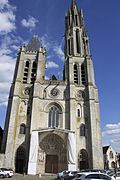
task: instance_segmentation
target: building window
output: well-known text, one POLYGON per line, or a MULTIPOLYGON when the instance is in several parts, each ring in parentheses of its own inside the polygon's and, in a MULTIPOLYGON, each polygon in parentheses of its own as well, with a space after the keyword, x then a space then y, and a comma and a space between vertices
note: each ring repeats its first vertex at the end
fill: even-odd
POLYGON ((109 154, 110 159, 111 159, 115 158, 113 156, 113 152, 111 150, 109 154))
POLYGON ((77 109, 77 116, 80 117, 80 109, 77 109))
POLYGON ((78 28, 76 31, 76 43, 77 53, 80 54, 80 34, 78 28))
POLYGON ((30 105, 28 105, 27 110, 27 115, 30 115, 30 111, 31 111, 30 105))
POLYGON ((75 15, 75 25, 78 26, 78 17, 79 16, 75 15))
POLYGON ((81 76, 82 84, 85 85, 86 84, 86 80, 85 69, 84 62, 81 66, 81 76))
POLYGON ((68 39, 68 54, 71 55, 71 41, 72 40, 68 39))
POLYGON ((86 150, 85 149, 81 149, 78 155, 78 162, 79 170, 85 169, 89 169, 89 163, 88 154, 86 150))
POLYGON ((80 129, 80 136, 85 136, 85 124, 81 124, 80 129))
POLYGON ((74 66, 74 83, 78 84, 78 67, 75 63, 74 66))
POLYGON ((35 82, 36 78, 37 65, 35 61, 33 63, 31 74, 31 84, 33 84, 35 82))
POLYGON ((25 67, 24 70, 23 83, 27 83, 28 76, 29 68, 29 61, 26 61, 25 67))
POLYGON ((18 133, 22 134, 25 134, 26 132, 26 125, 25 124, 21 124, 20 127, 20 132, 18 133))
POLYGON ((116 164, 113 160, 111 163, 111 167, 114 169, 116 165, 116 164))
POLYGON ((78 104, 76 110, 76 117, 81 118, 82 116, 82 108, 80 104, 78 104))
POLYGON ((52 106, 49 111, 49 116, 48 123, 48 127, 59 127, 60 125, 60 111, 57 106, 52 106))

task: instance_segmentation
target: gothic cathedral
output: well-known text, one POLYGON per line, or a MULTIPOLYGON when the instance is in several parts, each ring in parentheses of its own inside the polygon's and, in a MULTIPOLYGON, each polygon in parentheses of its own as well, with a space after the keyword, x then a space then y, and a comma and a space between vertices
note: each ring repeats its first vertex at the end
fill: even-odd
POLYGON ((103 160, 101 136, 99 107, 98 92, 95 82, 93 64, 89 49, 89 39, 85 29, 83 13, 81 9, 79 12, 75 0, 73 0, 65 18, 65 57, 63 75, 63 80, 56 79, 54 75, 48 80, 45 79, 46 55, 46 50, 40 43, 37 37, 33 37, 31 41, 26 45, 21 47, 18 54, 17 59, 14 76, 10 91, 3 139, 1 151, 2 155, 0 156, 2 165, 0 166, 12 168, 19 173, 23 172, 23 168, 29 174, 36 175, 34 174, 56 173, 65 169, 72 170, 78 170, 92 168, 103 168, 103 160))

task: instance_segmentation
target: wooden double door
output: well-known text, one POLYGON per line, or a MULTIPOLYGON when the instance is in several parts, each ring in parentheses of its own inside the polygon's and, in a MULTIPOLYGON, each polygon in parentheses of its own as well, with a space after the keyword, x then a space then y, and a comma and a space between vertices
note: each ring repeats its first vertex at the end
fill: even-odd
POLYGON ((46 155, 46 159, 45 170, 46 173, 53 173, 53 174, 58 172, 58 156, 56 155, 46 155))

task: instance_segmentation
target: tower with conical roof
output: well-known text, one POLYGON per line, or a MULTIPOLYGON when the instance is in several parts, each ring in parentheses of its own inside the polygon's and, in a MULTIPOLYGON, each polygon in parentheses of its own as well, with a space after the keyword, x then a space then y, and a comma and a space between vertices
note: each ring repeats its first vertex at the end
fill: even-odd
POLYGON ((21 173, 24 169, 29 174, 35 174, 56 173, 65 169, 72 170, 92 169, 93 168, 98 169, 103 168, 103 160, 100 123, 99 105, 98 92, 94 77, 94 68, 89 46, 89 39, 86 30, 84 21, 83 10, 79 11, 75 0, 72 0, 71 5, 65 17, 65 46, 64 51, 65 55, 64 70, 64 80, 57 79, 54 75, 48 80, 45 79, 46 55, 46 50, 39 41, 37 36, 34 36, 30 42, 26 46, 22 46, 19 51, 17 58, 16 66, 13 81, 10 92, 7 111, 4 135, 2 146, 2 152, 4 153, 2 162, 2 166, 12 168, 17 172, 21 173))

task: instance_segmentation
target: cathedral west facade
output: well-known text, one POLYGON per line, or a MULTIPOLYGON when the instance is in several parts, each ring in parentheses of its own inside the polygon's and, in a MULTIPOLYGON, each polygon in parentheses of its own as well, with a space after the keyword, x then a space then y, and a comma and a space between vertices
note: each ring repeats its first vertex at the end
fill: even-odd
POLYGON ((73 0, 65 18, 65 57, 63 75, 63 80, 57 80, 54 74, 49 80, 45 80, 46 54, 46 50, 38 41, 37 37, 33 37, 31 41, 27 45, 20 48, 17 59, 13 81, 10 92, 3 139, 1 151, 2 153, 2 166, 12 168, 19 173, 23 171, 23 168, 29 174, 35 174, 56 173, 66 169, 73 170, 78 169, 99 168, 103 168, 103 159, 101 138, 100 119, 99 108, 98 91, 95 83, 93 63, 89 48, 89 39, 85 29, 84 20, 82 10, 78 11, 78 9, 75 0, 73 0))

